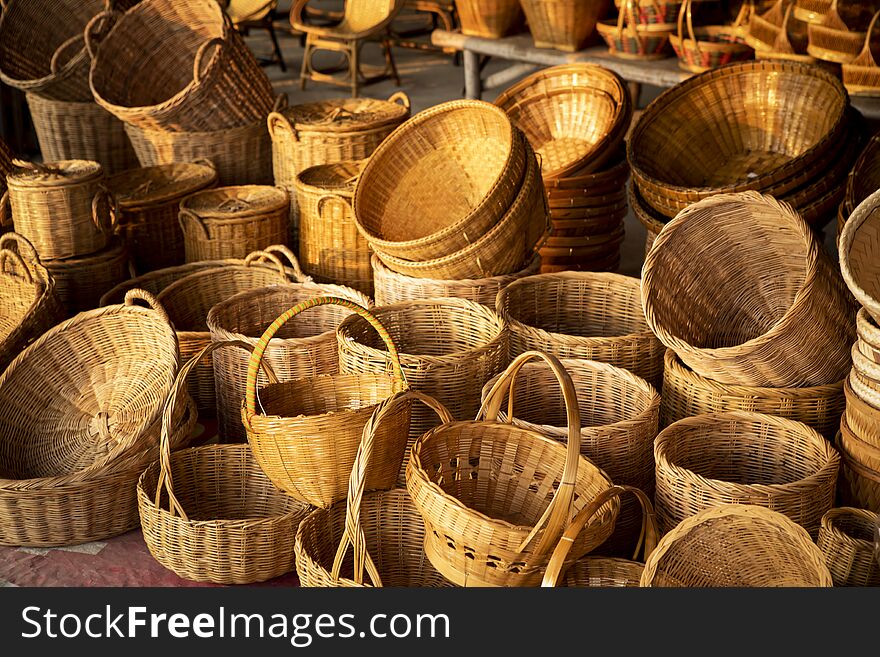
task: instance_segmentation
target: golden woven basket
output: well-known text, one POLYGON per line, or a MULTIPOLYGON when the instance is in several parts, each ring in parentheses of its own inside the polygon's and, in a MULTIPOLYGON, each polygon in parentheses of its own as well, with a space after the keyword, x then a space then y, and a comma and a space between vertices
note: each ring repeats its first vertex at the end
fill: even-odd
POLYGON ((797 0, 793 3, 794 9, 794 14, 797 19, 809 23, 820 24, 831 8, 832 0, 797 0))
POLYGON ((851 214, 857 206, 875 191, 880 188, 880 135, 873 135, 865 146, 855 163, 848 177, 846 189, 845 208, 845 216, 851 214))
POLYGON ((863 48, 863 44, 869 37, 865 29, 874 10, 871 3, 847 2, 843 7, 839 7, 838 0, 831 0, 830 7, 820 23, 808 23, 808 40, 807 53, 817 59, 840 64, 849 64, 858 57, 863 48))
POLYGON ((842 75, 844 84, 850 94, 876 96, 880 95, 880 70, 872 50, 872 38, 877 20, 880 15, 880 10, 872 18, 865 35, 864 46, 858 55, 851 61, 842 65, 842 75))
MULTIPOLYGON (((755 57, 759 59, 778 59, 823 65, 830 69, 831 67, 807 53, 808 41, 808 28, 807 24, 797 19, 794 3, 788 2, 780 23, 776 24, 779 13, 774 14, 774 23, 753 14, 750 24, 747 40, 752 46, 756 48, 755 57), (767 41, 759 40, 759 36, 767 41), (764 25, 763 31, 759 25, 764 25)), ((771 12, 777 7, 785 5, 785 0, 779 0, 779 4, 774 6, 771 12)))
POLYGON ((880 586, 880 569, 874 555, 874 531, 879 517, 871 511, 849 507, 830 509, 823 517, 817 543, 825 557, 825 561, 831 573, 835 586, 880 586))
POLYGON ((523 24, 523 12, 519 0, 456 0, 455 7, 463 35, 498 39, 515 32, 523 24))
POLYGON ((880 233, 880 191, 871 194, 856 207, 846 222, 839 240, 839 260, 841 273, 851 293, 876 323, 880 317, 880 265, 877 258, 877 240, 880 233))
POLYGON ((131 272, 126 247, 119 238, 113 238, 105 249, 89 255, 58 260, 44 260, 44 265, 54 280, 58 298, 67 316, 99 307, 101 296, 130 277, 131 272))
MULTIPOLYGON (((866 460, 864 453, 857 457, 849 453, 842 441, 842 435, 838 434, 836 445, 841 457, 841 475, 839 483, 839 497, 842 504, 869 510, 875 513, 880 513, 880 471, 861 462, 861 460, 866 460)), ((850 436, 850 444, 856 440, 854 436, 850 436)), ((866 449, 871 450, 870 445, 866 449)))
POLYGON ((653 60, 666 58, 670 55, 669 36, 675 31, 670 19, 677 15, 680 3, 655 2, 640 6, 637 0, 627 0, 619 7, 617 19, 600 20, 596 26, 598 32, 608 46, 609 54, 615 57, 632 60, 653 60))
POLYGON ((742 25, 749 3, 744 2, 739 15, 733 25, 708 25, 694 28, 692 16, 692 0, 684 0, 678 15, 677 32, 669 35, 669 41, 679 60, 679 65, 682 69, 695 73, 701 73, 728 64, 753 59, 754 49, 747 44, 744 35, 748 27, 742 25), (682 30, 686 22, 687 34, 682 30))
POLYGON ((583 47, 594 30, 598 20, 605 12, 609 3, 605 1, 593 2, 572 2, 568 0, 520 0, 536 48, 551 48, 567 52, 575 52, 583 47))

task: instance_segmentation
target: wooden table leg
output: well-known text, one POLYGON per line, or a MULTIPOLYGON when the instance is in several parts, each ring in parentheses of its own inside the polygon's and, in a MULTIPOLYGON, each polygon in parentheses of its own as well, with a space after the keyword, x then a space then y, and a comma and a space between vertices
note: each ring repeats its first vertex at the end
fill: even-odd
POLYGON ((465 97, 468 99, 481 99, 482 95, 482 86, 479 56, 476 52, 466 50, 463 52, 465 83, 465 97))

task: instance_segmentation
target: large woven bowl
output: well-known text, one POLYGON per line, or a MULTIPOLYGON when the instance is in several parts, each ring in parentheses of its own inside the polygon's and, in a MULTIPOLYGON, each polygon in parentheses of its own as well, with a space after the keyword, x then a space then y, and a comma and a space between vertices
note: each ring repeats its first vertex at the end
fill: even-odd
POLYGON ((770 387, 790 387, 829 384, 845 378, 850 366, 849 348, 855 337, 855 311, 840 277, 808 226, 789 206, 755 192, 719 195, 692 205, 664 227, 647 256, 643 267, 642 298, 647 322, 658 338, 698 374, 722 383, 770 387))

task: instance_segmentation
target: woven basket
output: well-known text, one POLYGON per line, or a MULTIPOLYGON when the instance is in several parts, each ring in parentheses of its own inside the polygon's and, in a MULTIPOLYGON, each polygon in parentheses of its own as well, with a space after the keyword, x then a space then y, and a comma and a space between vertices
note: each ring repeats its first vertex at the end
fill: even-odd
MULTIPOLYGON (((692 0, 684 0, 678 15, 677 32, 669 35, 669 41, 679 60, 679 65, 682 69, 695 73, 701 73, 714 68, 732 63, 753 59, 755 51, 745 41, 743 28, 740 23, 744 14, 742 10, 734 25, 708 25, 694 28, 692 16, 692 0), (686 22, 687 34, 683 29, 686 22)), ((742 3, 743 11, 748 7, 748 3, 742 3)))
POLYGON ((845 207, 845 217, 853 212, 857 206, 875 191, 880 188, 880 135, 875 135, 868 141, 855 163, 848 177, 846 188, 845 207))
POLYGON ((639 193, 636 184, 632 183, 629 187, 628 200, 628 204, 637 220, 643 225, 646 231, 645 250, 646 255, 651 249, 656 238, 669 218, 660 214, 643 201, 639 193))
POLYGON ((664 534, 681 521, 705 509, 726 504, 750 504, 766 507, 786 515, 816 536, 822 515, 833 506, 840 457, 822 436, 802 423, 752 412, 734 411, 687 418, 674 423, 661 432, 655 443, 657 490, 655 503, 659 525, 664 534))
POLYGON ((874 531, 878 518, 877 514, 866 510, 849 507, 830 509, 823 517, 817 542, 834 581, 834 586, 880 586, 880 570, 874 555, 874 531))
POLYGON ((102 296, 119 284, 129 278, 131 274, 128 255, 125 245, 118 238, 114 238, 105 249, 89 255, 59 260, 44 260, 43 264, 55 281, 57 296, 68 317, 79 312, 99 307, 102 296))
POLYGON ((614 0, 615 6, 628 14, 627 20, 638 25, 647 25, 672 24, 676 21, 681 5, 681 0, 614 0))
MULTIPOLYGON (((275 485, 297 498, 324 509, 346 498, 347 486, 363 430, 377 404, 406 386, 394 343, 382 324, 364 308, 346 299, 331 297, 315 297, 291 308, 276 319, 260 338, 249 363, 245 403, 242 408, 242 418, 251 448, 260 466, 275 485), (275 333, 291 318, 320 304, 341 306, 365 318, 381 337, 393 360, 392 374, 322 375, 257 388, 257 369, 275 333)), ((385 490, 393 488, 403 460, 411 409, 407 404, 397 406, 394 415, 380 433, 383 453, 371 463, 365 486, 365 490, 385 490)))
MULTIPOLYGON (((755 57, 769 59, 781 59, 806 63, 815 63, 831 69, 827 64, 807 53, 808 39, 807 24, 798 20, 795 15, 796 11, 794 3, 789 2, 784 10, 781 22, 777 25, 764 20, 757 14, 753 14, 749 27, 750 31, 746 38, 750 45, 756 48, 755 57), (768 41, 750 40, 756 38, 756 34, 764 37, 768 41), (759 28, 763 23, 764 29, 759 28)), ((781 0, 774 8, 783 6, 784 2, 781 0)), ((774 18, 778 18, 779 14, 775 13, 774 18)))
POLYGON ((98 47, 91 65, 90 86, 96 101, 123 121, 145 129, 161 129, 173 131, 208 131, 243 126, 265 118, 272 109, 274 98, 271 83, 218 3, 207 0, 198 0, 182 3, 171 0, 144 0, 123 15, 98 47))
POLYGON ((875 513, 880 513, 880 471, 863 464, 856 458, 848 452, 841 442, 841 436, 838 435, 836 446, 840 453, 841 461, 840 491, 839 496, 841 503, 845 505, 869 510, 875 513))
POLYGON ((182 199, 193 193, 217 185, 217 173, 210 161, 202 161, 191 163, 163 165, 128 170, 107 178, 106 185, 117 202, 120 212, 118 223, 119 230, 126 244, 133 267, 137 272, 147 272, 183 264, 185 259, 183 235, 179 222, 179 205, 182 199))
POLYGON ((26 99, 37 136, 43 161, 52 162, 67 160, 87 160, 99 162, 107 175, 112 174, 138 166, 138 160, 127 136, 123 125, 117 118, 93 102, 56 101, 28 92, 26 99))
MULTIPOLYGON (((313 297, 332 296, 348 299, 364 307, 370 307, 369 299, 352 289, 341 286, 303 282, 244 291, 214 305, 206 317, 213 342, 236 340, 255 346, 266 328, 286 310, 313 297)), ((286 381, 335 374, 339 371, 335 329, 351 312, 343 307, 325 304, 304 313, 299 321, 286 324, 270 342, 263 356, 263 361, 269 364, 281 380, 286 381)), ((248 354, 239 350, 225 349, 214 353, 213 360, 219 430, 226 439, 233 442, 245 442, 247 435, 241 420, 241 404, 246 392, 248 354)), ((268 379, 260 373, 256 383, 261 388, 268 384, 268 379)))
MULTIPOLYGON (((671 16, 662 15, 663 20, 655 23, 652 19, 659 18, 662 14, 653 10, 650 4, 643 8, 628 0, 618 13, 618 18, 598 22, 596 26, 597 31, 608 46, 609 54, 618 58, 634 60, 651 60, 667 58, 670 54, 669 36, 674 32, 667 19, 671 16), (638 19, 644 18, 644 23, 638 19), (645 10, 650 13, 641 13, 645 10)), ((657 7, 666 8, 673 7, 677 9, 680 5, 668 3, 658 3, 657 7)), ((611 568, 615 564, 608 564, 611 568)), ((672 16, 678 15, 676 11, 672 16)))
POLYGON ((721 384, 696 374, 680 361, 672 350, 666 350, 661 409, 661 426, 667 426, 679 420, 708 413, 722 413, 732 411, 756 412, 791 419, 808 425, 830 440, 834 438, 839 426, 840 417, 846 406, 844 394, 844 381, 825 385, 796 388, 775 388, 742 386, 721 384))
MULTIPOLYGON (((508 362, 508 332, 504 323, 494 311, 480 304, 462 299, 443 298, 414 300, 377 308, 372 311, 375 318, 385 328, 397 348, 404 378, 409 387, 434 397, 447 407, 455 419, 473 418, 479 409, 481 389, 487 380, 501 372, 508 362)), ((364 317, 352 316, 342 322, 337 329, 340 371, 345 374, 378 374, 392 372, 393 356, 383 346, 364 317)), ((415 408, 412 413, 407 449, 426 431, 438 423, 429 409, 415 408)), ((399 480, 402 484, 404 473, 401 469, 399 480)))
POLYGON ((876 323, 880 317, 880 277, 880 267, 877 263, 877 239, 880 232, 880 191, 871 194, 856 207, 846 222, 839 240, 839 262, 842 275, 852 294, 876 323))
POLYGON ((302 587, 353 587, 374 586, 447 588, 451 584, 441 576, 426 558, 424 551, 425 525, 403 488, 364 494, 366 474, 370 469, 369 463, 376 447, 377 428, 385 417, 394 412, 395 407, 408 398, 422 400, 439 414, 443 422, 453 421, 447 411, 432 398, 409 391, 389 398, 378 405, 364 428, 363 436, 352 471, 346 501, 335 504, 328 509, 316 509, 301 523, 296 536, 297 571, 302 587))
POLYGON ((788 7, 794 6, 790 0, 776 0, 767 12, 752 11, 744 31, 744 41, 755 50, 757 55, 758 51, 772 50, 774 45, 782 30, 789 12, 788 7))
MULTIPOLYGON (((406 472, 407 489, 426 526, 425 552, 436 569, 454 584, 470 586, 530 586, 539 584, 552 552, 570 522, 570 517, 612 486, 607 476, 579 453, 580 416, 574 386, 561 363, 553 356, 537 352, 528 352, 516 358, 488 396, 475 421, 446 423, 422 435, 412 448, 406 472), (567 447, 538 433, 496 421, 502 402, 522 365, 539 356, 550 364, 565 395, 569 431, 567 447), (504 486, 492 485, 503 479, 504 486)), ((580 533, 568 558, 572 563, 598 546, 612 533, 620 504, 616 497, 601 506, 586 529, 580 533)))
POLYGON ((112 200, 104 186, 104 173, 99 163, 79 160, 64 161, 47 164, 35 164, 15 160, 16 169, 7 177, 8 197, 0 201, 0 216, 7 210, 1 206, 9 204, 16 231, 31 242, 43 260, 76 257, 102 250, 108 243, 116 218, 112 200))
POLYGON ((304 170, 296 177, 295 186, 296 212, 298 216, 299 256, 304 270, 320 282, 336 282, 356 289, 367 295, 373 295, 373 271, 370 261, 371 252, 367 242, 357 229, 352 204, 355 183, 364 165, 364 161, 318 165, 304 170))
POLYGON ((462 100, 444 103, 420 113, 402 125, 376 149, 358 179, 353 205, 358 228, 379 256, 392 256, 410 261, 423 261, 441 258, 472 246, 489 233, 509 211, 523 183, 529 162, 526 144, 521 134, 500 109, 482 101, 462 100))
POLYGON ((533 350, 543 351, 564 358, 580 358, 606 362, 628 370, 658 387, 662 380, 664 348, 653 335, 645 322, 641 307, 638 280, 615 274, 562 272, 528 277, 513 282, 498 294, 496 310, 510 328, 510 356, 533 350))
POLYGON ((160 457, 144 471, 137 484, 138 507, 145 541, 152 555, 165 567, 184 579, 222 584, 246 584, 268 580, 293 570, 295 563, 293 544, 298 524, 309 512, 309 507, 277 490, 259 468, 247 445, 209 445, 170 454, 169 443, 174 438, 169 419, 179 395, 186 394, 186 378, 196 367, 201 359, 225 346, 252 349, 250 345, 233 342, 221 342, 205 346, 182 367, 166 404, 163 420, 160 457))
MULTIPOLYGON (((653 444, 658 431, 660 396, 650 384, 626 371, 604 363, 578 359, 561 359, 577 390, 582 424, 580 431, 580 453, 604 471, 616 483, 637 487, 652 497, 654 490, 654 467, 653 444)), ((511 389, 515 407, 513 425, 537 432, 561 442, 567 438, 565 402, 560 390, 552 384, 555 380, 552 369, 542 362, 524 365, 511 389)), ((630 550, 642 525, 642 515, 636 500, 627 498, 622 502, 614 533, 601 547, 602 555, 630 550)), ((495 377, 485 384, 482 391, 484 401, 499 377, 495 377)), ((499 421, 507 422, 509 413, 499 414, 499 421)))
POLYGON ((805 22, 818 24, 822 22, 825 16, 831 8, 832 0, 796 0, 794 3, 794 14, 797 19, 805 22))
POLYGON ((591 0, 587 2, 567 0, 520 0, 536 48, 552 48, 568 52, 575 52, 583 47, 594 30, 598 19, 604 15, 609 5, 608 0, 591 0))
POLYGON ((567 201, 573 198, 592 198, 610 195, 618 194, 625 188, 629 173, 629 165, 626 159, 626 153, 625 144, 621 143, 619 147, 604 164, 601 171, 562 178, 548 179, 544 181, 545 187, 550 203, 554 205, 561 201, 567 201))
POLYGON ((662 343, 674 350, 684 363, 701 376, 726 384, 769 387, 816 386, 838 381, 846 376, 850 364, 849 346, 855 338, 854 311, 835 269, 804 221, 786 205, 751 191, 738 194, 720 195, 694 204, 665 226, 645 259, 642 282, 642 298, 647 322, 662 343), (753 245, 747 261, 742 259, 744 244, 753 245))
POLYGON ((42 264, 30 243, 16 233, 6 233, 0 237, 0 373, 32 341, 63 319, 63 311, 57 298, 54 279, 42 264))
POLYGON ((874 10, 872 3, 863 3, 847 2, 843 8, 838 8, 838 0, 832 0, 830 6, 821 23, 808 23, 808 40, 807 53, 817 59, 842 64, 852 63, 858 56, 868 35, 865 29, 874 10))
POLYGON ((207 260, 244 258, 250 253, 275 244, 287 243, 290 207, 288 191, 277 187, 250 185, 205 190, 189 195, 180 202, 180 225, 182 229, 187 262, 207 260))
POLYGON ((842 76, 844 84, 850 94, 874 96, 880 95, 880 69, 874 56, 871 46, 872 37, 877 20, 880 15, 879 10, 871 20, 866 33, 863 47, 859 54, 851 61, 842 65, 842 76))
POLYGON ((131 291, 124 303, 83 313, 50 329, 17 356, 0 377, 0 431, 4 437, 0 447, 0 478, 25 479, 57 476, 76 473, 93 474, 117 460, 136 453, 144 447, 145 431, 157 418, 178 366, 177 343, 164 311, 135 305, 136 299, 146 299, 155 305, 155 299, 142 291, 131 291))
POLYGON ((523 13, 519 0, 455 0, 455 5, 462 33, 466 35, 494 39, 499 39, 515 32, 520 28, 523 22, 523 13))
POLYGON ((832 579, 821 552, 804 529, 783 515, 762 507, 736 504, 707 509, 684 521, 660 540, 656 548, 648 558, 640 583, 641 587, 673 586, 696 587, 831 587, 832 579))

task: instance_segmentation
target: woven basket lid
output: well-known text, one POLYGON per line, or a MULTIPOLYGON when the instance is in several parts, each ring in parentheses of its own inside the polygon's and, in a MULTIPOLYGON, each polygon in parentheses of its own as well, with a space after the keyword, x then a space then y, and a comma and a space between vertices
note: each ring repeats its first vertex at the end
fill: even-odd
POLYGON ((216 170, 207 164, 191 163, 174 163, 124 171, 107 178, 106 185, 124 210, 149 205, 159 205, 177 201, 195 192, 211 186, 217 181, 218 176, 216 170))
POLYGON ((181 209, 186 209, 201 217, 210 217, 220 219, 231 219, 248 215, 269 213, 287 207, 289 203, 289 195, 285 190, 277 187, 265 185, 246 185, 219 188, 201 191, 191 195, 181 202, 181 209))
POLYGON ((288 108, 283 112, 296 130, 343 132, 372 129, 388 124, 403 121, 409 114, 409 110, 401 104, 384 100, 365 98, 341 98, 296 105, 288 108))
POLYGON ((298 174, 296 182, 298 186, 313 188, 317 191, 343 193, 353 193, 357 180, 366 164, 366 160, 359 160, 327 164, 322 164, 310 167, 298 174))
POLYGON ((12 187, 32 187, 61 186, 73 184, 79 184, 104 177, 103 168, 98 162, 86 160, 65 160, 41 164, 14 160, 13 164, 15 168, 8 176, 7 181, 12 187))

